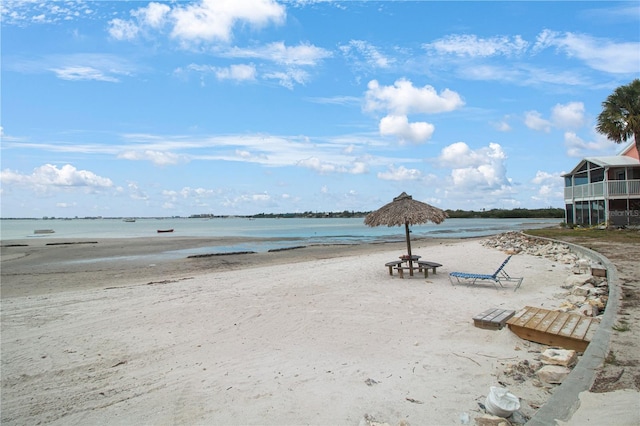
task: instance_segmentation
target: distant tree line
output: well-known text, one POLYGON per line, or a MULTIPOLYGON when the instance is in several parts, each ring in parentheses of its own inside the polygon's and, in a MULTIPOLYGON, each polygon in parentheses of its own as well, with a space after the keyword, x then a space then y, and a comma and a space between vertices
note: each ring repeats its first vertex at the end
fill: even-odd
POLYGON ((255 218, 353 218, 364 217, 370 212, 352 211, 348 211, 346 210, 341 212, 313 212, 309 211, 301 213, 262 213, 246 217, 255 218))
MULTIPOLYGON (((564 218, 564 210, 560 208, 549 208, 540 209, 496 209, 476 211, 460 210, 445 210, 449 218, 564 218)), ((255 219, 256 218, 364 218, 370 211, 345 211, 339 212, 313 212, 309 211, 301 213, 261 213, 253 215, 239 215, 235 216, 206 214, 194 214, 187 217, 193 219, 197 218, 201 219, 238 217, 255 219)), ((0 218, 3 220, 9 220, 36 219, 38 218, 0 218)), ((88 217, 78 218, 76 215, 75 219, 103 219, 102 217, 88 217)), ((45 217, 42 220, 65 219, 71 219, 69 218, 45 217)), ((122 217, 105 217, 104 219, 122 219, 122 217)), ((158 219, 162 219, 166 217, 152 217, 158 219)), ((178 216, 173 216, 170 218, 181 218, 178 216)), ((152 218, 150 217, 136 217, 139 218, 152 218)))
POLYGON ((450 218, 564 218, 564 210, 560 208, 550 208, 538 209, 527 209, 519 208, 507 210, 508 209, 496 209, 477 211, 455 210, 445 210, 449 217, 450 218))
MULTIPOLYGON (((508 209, 495 209, 478 211, 458 210, 445 210, 449 218, 564 218, 564 210, 560 208, 549 208, 540 209, 525 209, 521 208, 506 210, 508 209)), ((364 217, 371 212, 353 211, 345 211, 341 212, 313 212, 309 211, 301 213, 286 213, 282 214, 270 213, 262 213, 246 217, 255 218, 355 218, 364 217)))

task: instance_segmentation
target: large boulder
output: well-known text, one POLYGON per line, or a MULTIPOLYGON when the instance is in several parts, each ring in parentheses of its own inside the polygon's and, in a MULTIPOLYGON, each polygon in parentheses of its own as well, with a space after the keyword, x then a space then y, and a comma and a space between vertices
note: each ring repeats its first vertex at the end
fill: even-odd
POLYGON ((568 367, 573 365, 577 360, 577 354, 575 350, 558 349, 550 348, 541 353, 540 361, 548 365, 557 365, 564 366, 568 367))
POLYGON ((592 276, 585 274, 577 274, 573 275, 569 275, 565 280, 564 284, 561 285, 562 288, 567 289, 571 289, 575 287, 582 286, 586 284, 591 282, 592 276))
POLYGON ((489 414, 484 414, 483 416, 474 418, 478 426, 513 426, 507 419, 489 414))
POLYGON ((589 295, 594 288, 595 287, 591 284, 588 283, 586 284, 574 287, 573 291, 572 289, 572 294, 578 296, 583 296, 585 297, 589 295))
POLYGON ((556 365, 546 365, 539 369, 536 374, 537 374, 539 380, 545 383, 554 384, 558 384, 562 382, 566 376, 570 373, 570 369, 564 366, 556 365))

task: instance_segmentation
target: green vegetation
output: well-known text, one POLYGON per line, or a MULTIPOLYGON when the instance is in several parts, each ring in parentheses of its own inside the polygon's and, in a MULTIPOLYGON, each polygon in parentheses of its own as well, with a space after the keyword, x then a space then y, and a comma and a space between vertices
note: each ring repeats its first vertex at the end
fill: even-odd
POLYGON ((474 211, 452 210, 445 210, 450 218, 564 218, 564 210, 560 208, 554 208, 550 207, 543 209, 513 209, 509 210, 503 209, 499 209, 483 210, 478 212, 474 211))
POLYGON ((573 242, 579 244, 583 243, 588 245, 590 241, 602 240, 600 241, 619 242, 633 244, 640 244, 640 232, 636 229, 612 229, 590 228, 543 228, 541 229, 534 229, 526 230, 526 233, 530 235, 573 242))
MULTIPOLYGON (((503 209, 496 209, 477 211, 455 210, 445 210, 449 218, 498 218, 502 219, 511 218, 564 218, 564 210, 559 208, 553 208, 549 207, 544 209, 513 209, 509 210, 503 209)), ((281 214, 269 213, 271 214, 263 213, 247 217, 256 218, 340 218, 365 217, 369 212, 354 211, 332 212, 312 212, 308 211, 303 213, 289 213, 281 214)))
POLYGON ((616 143, 625 143, 633 137, 636 147, 640 153, 640 79, 636 79, 627 85, 621 86, 615 89, 613 93, 602 103, 602 110, 597 119, 597 131, 616 143))
POLYGON ((313 212, 309 211, 301 213, 283 213, 279 214, 275 213, 262 213, 246 217, 253 218, 353 218, 364 217, 370 212, 364 212, 346 211, 346 210, 342 212, 313 212))

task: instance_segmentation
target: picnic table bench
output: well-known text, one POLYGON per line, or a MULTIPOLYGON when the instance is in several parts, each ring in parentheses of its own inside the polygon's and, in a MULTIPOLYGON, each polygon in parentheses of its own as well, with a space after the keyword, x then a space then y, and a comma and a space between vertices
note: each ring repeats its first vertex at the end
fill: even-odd
POLYGON ((427 273, 428 269, 432 269, 432 271, 435 275, 437 268, 443 266, 440 264, 435 262, 425 261, 420 261, 420 260, 417 262, 419 267, 425 270, 425 277, 429 276, 428 275, 427 273))
POLYGON ((434 274, 436 273, 436 268, 443 266, 438 263, 427 261, 418 261, 416 262, 418 266, 408 267, 410 266, 402 266, 403 260, 399 260, 397 261, 391 261, 384 264, 389 268, 389 274, 393 276, 393 270, 395 269, 400 277, 400 278, 404 278, 404 271, 409 270, 421 272, 424 271, 425 278, 427 278, 429 269, 431 269, 434 274))
POLYGON ((396 267, 400 267, 402 263, 401 259, 396 261, 391 261, 386 263, 385 266, 387 266, 389 269, 389 274, 392 275, 393 275, 393 268, 396 267))

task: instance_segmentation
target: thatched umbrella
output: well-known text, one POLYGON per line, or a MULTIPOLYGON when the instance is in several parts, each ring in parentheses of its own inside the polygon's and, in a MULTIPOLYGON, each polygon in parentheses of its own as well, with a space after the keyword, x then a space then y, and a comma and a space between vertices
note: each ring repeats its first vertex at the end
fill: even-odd
MULTIPOLYGON (((391 202, 366 216, 364 222, 367 226, 405 226, 406 240, 409 259, 409 266, 412 268, 410 235, 409 226, 412 225, 433 222, 438 224, 445 220, 448 216, 444 211, 440 209, 419 201, 413 200, 411 196, 403 192, 391 202)), ((410 275, 413 275, 413 270, 410 268, 410 275)))

